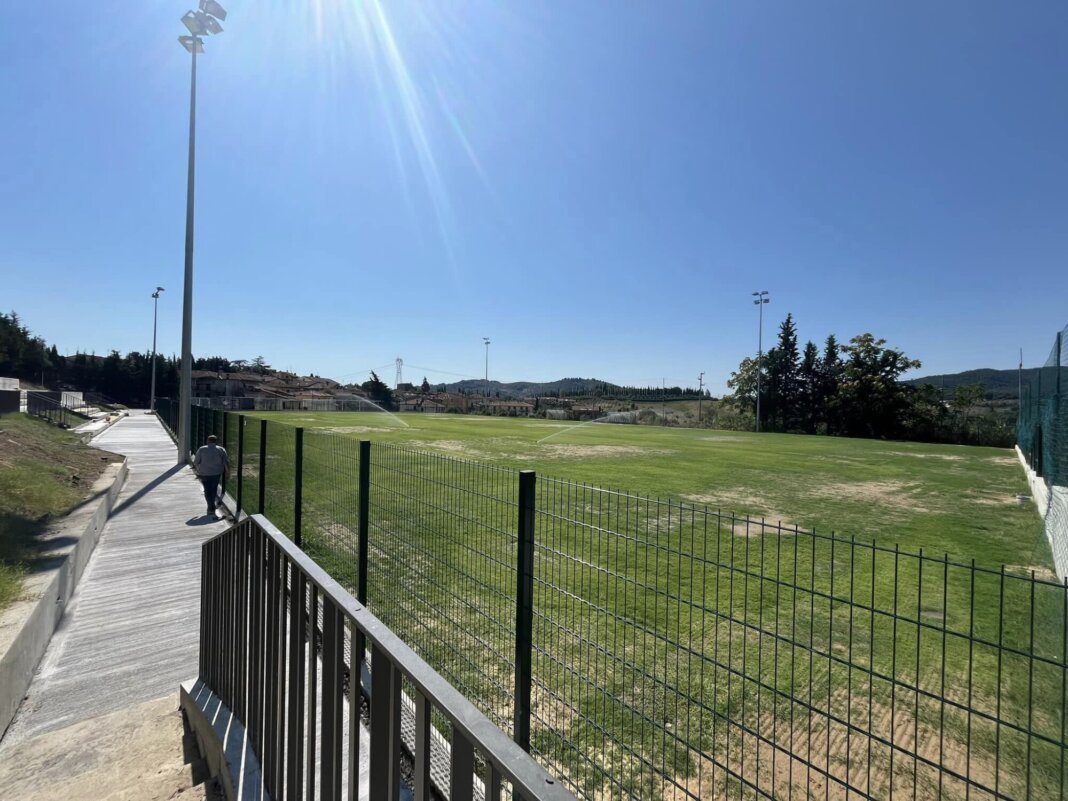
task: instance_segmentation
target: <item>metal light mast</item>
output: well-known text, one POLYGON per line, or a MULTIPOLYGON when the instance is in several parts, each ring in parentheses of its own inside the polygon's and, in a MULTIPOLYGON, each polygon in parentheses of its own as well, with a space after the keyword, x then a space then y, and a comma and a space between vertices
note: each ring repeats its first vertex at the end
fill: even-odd
POLYGON ((763 305, 770 302, 769 294, 767 290, 751 293, 756 299, 752 302, 759 307, 758 341, 757 381, 756 402, 756 432, 760 433, 761 427, 761 415, 760 411, 761 389, 762 361, 762 313, 763 305))

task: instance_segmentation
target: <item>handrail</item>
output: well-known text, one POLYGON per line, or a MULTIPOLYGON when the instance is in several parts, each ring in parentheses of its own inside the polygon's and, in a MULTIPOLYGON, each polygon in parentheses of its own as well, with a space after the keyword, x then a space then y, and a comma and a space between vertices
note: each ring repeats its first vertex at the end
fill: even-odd
MULTIPOLYGON (((486 766, 482 796, 487 801, 500 799, 502 781, 510 782, 514 798, 574 801, 574 797, 384 624, 264 517, 257 513, 203 544, 200 678, 243 720, 260 761, 265 788, 272 798, 301 798, 316 782, 322 799, 342 798, 342 765, 348 765, 348 798, 355 798, 361 740, 358 712, 350 715, 347 744, 342 732, 344 675, 359 676, 352 663, 370 647, 371 687, 369 798, 396 799, 400 784, 402 683, 415 690, 414 798, 430 798, 431 709, 443 715, 451 727, 451 801, 471 801, 475 796, 473 777, 476 750, 486 766), (322 660, 306 656, 307 643, 313 643, 322 660), (308 622, 316 626, 308 638, 308 622), (346 649, 353 655, 346 665, 346 649)), ((359 710, 360 680, 348 680, 349 710, 359 710)))

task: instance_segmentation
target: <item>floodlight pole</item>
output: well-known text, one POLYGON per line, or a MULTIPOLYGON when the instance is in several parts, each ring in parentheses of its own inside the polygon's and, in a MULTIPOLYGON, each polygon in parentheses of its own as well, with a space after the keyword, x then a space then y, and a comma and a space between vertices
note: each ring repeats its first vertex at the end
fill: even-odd
POLYGON ((194 41, 190 49, 192 62, 191 71, 190 116, 188 161, 183 310, 181 366, 179 402, 179 434, 178 465, 188 461, 191 450, 190 416, 191 390, 191 335, 192 313, 194 220, 195 150, 196 70, 196 56, 199 42, 194 41))
POLYGON ((700 427, 701 421, 701 415, 703 395, 703 378, 704 372, 702 371, 699 375, 699 398, 698 421, 698 427, 700 427))
POLYGON ((757 305, 759 310, 758 335, 757 385, 756 390, 756 414, 755 429, 758 434, 761 430, 761 409, 760 411, 761 391, 762 357, 762 311, 763 305, 769 303, 768 291, 753 292, 752 294, 756 299, 752 302, 757 305))
POLYGON ((486 388, 487 396, 489 391, 488 384, 488 355, 490 342, 490 338, 484 337, 483 338, 485 346, 485 376, 484 380, 486 384, 486 388))
POLYGON ((154 303, 153 333, 151 367, 150 412, 155 413, 156 366, 157 340, 158 306, 158 300, 161 292, 166 291, 161 287, 157 287, 152 296, 154 303))

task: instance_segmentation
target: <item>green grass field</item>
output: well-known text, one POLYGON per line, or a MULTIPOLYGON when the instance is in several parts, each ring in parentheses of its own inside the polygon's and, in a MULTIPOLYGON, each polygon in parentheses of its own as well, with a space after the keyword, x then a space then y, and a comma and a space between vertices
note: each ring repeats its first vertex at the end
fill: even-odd
MULTIPOLYGON (((1011 450, 656 427, 464 416, 271 413, 267 514, 286 531, 291 522, 292 426, 304 426, 304 548, 350 586, 354 570, 356 439, 372 439, 370 599, 372 609, 501 725, 509 720, 514 579, 515 469, 535 469, 538 474, 533 751, 581 796, 664 798, 850 797, 987 798, 993 785, 1006 798, 1052 798, 1064 794, 1064 600, 1056 585, 1043 583, 1032 596, 1026 576, 1053 577, 1038 513, 1015 499, 1028 488, 1011 450), (698 511, 704 505, 783 524, 772 529, 698 511), (988 574, 931 560, 895 554, 905 551, 993 568, 988 574), (664 499, 651 502, 567 482, 664 499), (846 537, 832 541, 804 532, 813 529, 846 537)), ((246 453, 257 453, 255 426, 246 427, 246 453)))
POLYGON ((984 565, 1032 566, 1044 572, 1051 570, 1051 560, 1034 505, 1018 506, 1016 496, 1030 491, 1012 450, 796 435, 767 434, 595 423, 577 426, 571 423, 531 419, 450 415, 397 415, 408 427, 381 413, 275 413, 256 416, 310 429, 325 429, 357 439, 394 443, 467 460, 519 469, 532 469, 543 475, 654 497, 685 501, 807 529, 815 529, 941 555, 975 560, 984 565))

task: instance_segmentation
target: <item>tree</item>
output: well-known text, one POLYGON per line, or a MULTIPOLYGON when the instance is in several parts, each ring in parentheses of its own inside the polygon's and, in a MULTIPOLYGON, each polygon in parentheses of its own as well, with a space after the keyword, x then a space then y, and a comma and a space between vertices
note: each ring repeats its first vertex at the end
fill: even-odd
POLYGON ((922 365, 919 361, 908 358, 903 352, 885 347, 886 341, 866 333, 853 338, 848 345, 842 347, 843 360, 840 383, 837 394, 838 416, 846 435, 879 438, 901 436, 904 430, 905 414, 910 405, 910 390, 898 381, 901 374, 922 365))
POLYGON ((960 385, 955 387, 953 397, 950 404, 956 419, 957 428, 962 436, 967 440, 970 415, 974 407, 984 399, 986 393, 983 383, 960 385))
POLYGON ((755 410, 757 369, 757 359, 750 357, 745 357, 740 364, 737 371, 732 372, 726 386, 732 390, 731 400, 742 408, 755 410))
POLYGON ((796 330, 792 314, 788 314, 780 327, 778 342, 765 356, 765 376, 762 387, 761 400, 762 427, 780 430, 789 430, 795 427, 798 419, 798 406, 800 385, 799 372, 799 359, 796 330))
POLYGON ((270 371, 270 366, 266 364, 264 357, 260 356, 256 356, 251 363, 253 372, 261 374, 265 374, 270 371))
POLYGON ((371 376, 370 380, 363 383, 361 387, 371 399, 375 401, 381 406, 386 409, 392 408, 393 404, 392 390, 380 379, 374 371, 371 371, 371 376))
POLYGON ((822 399, 820 395, 820 370, 818 350, 815 344, 809 340, 805 346, 798 374, 798 396, 797 415, 799 426, 805 433, 816 433, 822 416, 822 399))
POLYGON ((428 380, 424 375, 421 385, 420 389, 423 394, 428 394, 430 391, 430 386, 428 380))
POLYGON ((835 433, 837 422, 834 417, 841 372, 840 347, 835 336, 831 334, 826 339, 823 353, 818 363, 818 379, 815 402, 819 409, 819 419, 816 427, 821 427, 829 434, 835 433))

